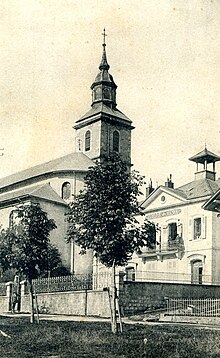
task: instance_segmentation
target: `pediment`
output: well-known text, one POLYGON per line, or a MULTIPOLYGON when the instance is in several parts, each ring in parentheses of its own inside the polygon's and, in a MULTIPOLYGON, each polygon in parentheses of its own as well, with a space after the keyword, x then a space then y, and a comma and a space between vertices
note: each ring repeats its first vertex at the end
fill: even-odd
POLYGON ((182 204, 188 201, 187 200, 185 196, 185 195, 178 190, 177 190, 170 188, 160 186, 149 195, 142 204, 141 206, 144 212, 159 210, 166 209, 170 207, 174 207, 182 204))

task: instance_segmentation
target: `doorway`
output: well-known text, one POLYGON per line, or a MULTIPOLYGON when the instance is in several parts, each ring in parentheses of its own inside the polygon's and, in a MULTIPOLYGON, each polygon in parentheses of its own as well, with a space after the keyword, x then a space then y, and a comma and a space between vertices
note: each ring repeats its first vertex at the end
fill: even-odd
POLYGON ((196 260, 198 261, 193 261, 191 264, 191 283, 194 284, 202 284, 203 274, 203 264, 201 260, 196 260))

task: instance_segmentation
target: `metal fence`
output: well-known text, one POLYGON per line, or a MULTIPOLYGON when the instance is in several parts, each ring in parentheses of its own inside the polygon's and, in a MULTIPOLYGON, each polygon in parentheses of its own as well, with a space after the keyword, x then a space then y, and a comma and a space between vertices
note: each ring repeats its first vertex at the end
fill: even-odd
POLYGON ((150 282, 159 282, 174 283, 193 284, 216 285, 220 285, 220 276, 203 275, 196 277, 194 277, 190 274, 178 272, 168 272, 148 271, 134 271, 133 273, 132 280, 129 276, 128 271, 125 275, 124 281, 150 282))
POLYGON ((79 274, 80 275, 74 275, 64 276, 45 278, 41 278, 34 280, 33 281, 33 285, 36 293, 53 292, 75 291, 84 290, 92 290, 92 286, 93 280, 92 274, 83 275, 79 274))
POLYGON ((220 299, 212 298, 209 298, 205 299, 167 299, 167 315, 178 316, 190 316, 211 317, 216 317, 220 316, 220 299))

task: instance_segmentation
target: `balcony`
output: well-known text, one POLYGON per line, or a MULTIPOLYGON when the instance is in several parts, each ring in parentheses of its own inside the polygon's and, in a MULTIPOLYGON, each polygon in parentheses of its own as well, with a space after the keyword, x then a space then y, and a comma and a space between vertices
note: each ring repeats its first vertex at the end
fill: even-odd
POLYGON ((182 238, 178 236, 174 239, 168 238, 168 241, 164 243, 160 244, 156 244, 152 247, 150 248, 146 247, 142 249, 140 254, 137 255, 142 258, 143 258, 144 261, 151 260, 163 260, 163 258, 182 258, 184 251, 184 242, 182 238))

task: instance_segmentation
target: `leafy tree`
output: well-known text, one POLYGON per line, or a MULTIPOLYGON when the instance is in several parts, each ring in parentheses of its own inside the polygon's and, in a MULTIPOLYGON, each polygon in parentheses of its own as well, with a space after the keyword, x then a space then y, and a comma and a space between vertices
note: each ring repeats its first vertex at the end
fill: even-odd
POLYGON ((41 276, 61 276, 68 275, 72 274, 70 272, 62 263, 61 255, 57 247, 54 245, 50 243, 49 242, 47 253, 47 270, 43 272, 42 272, 41 276))
POLYGON ((31 322, 34 323, 34 308, 33 285, 32 281, 36 278, 43 272, 48 269, 48 253, 51 249, 51 245, 49 239, 50 232, 57 227, 54 220, 48 218, 47 213, 43 211, 38 203, 32 203, 30 204, 20 204, 16 211, 17 215, 16 223, 7 229, 2 231, 0 237, 0 246, 1 250, 0 257, 0 261, 1 267, 5 270, 10 269, 8 268, 14 269, 26 279, 29 285, 31 304, 31 322))
MULTIPOLYGON (((90 168, 85 178, 85 187, 69 206, 69 210, 67 218, 69 225, 67 241, 74 240, 81 248, 81 254, 85 253, 87 249, 92 249, 95 255, 105 266, 113 268, 113 275, 115 278, 115 266, 124 266, 132 256, 135 251, 140 251, 143 246, 151 246, 155 241, 155 226, 147 220, 140 226, 135 215, 140 214, 140 208, 138 198, 141 193, 140 188, 144 183, 143 178, 138 172, 134 171, 130 173, 126 165, 119 157, 114 155, 99 163, 95 166, 90 168)), ((115 314, 115 293, 113 293, 113 332, 117 332, 117 326, 115 314)))

